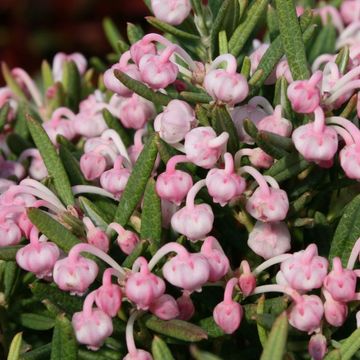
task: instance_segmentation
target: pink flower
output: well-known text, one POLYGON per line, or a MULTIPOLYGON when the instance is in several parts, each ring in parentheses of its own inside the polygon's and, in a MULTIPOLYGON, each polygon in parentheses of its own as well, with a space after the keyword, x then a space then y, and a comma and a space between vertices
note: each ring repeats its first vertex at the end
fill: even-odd
POLYGON ((292 125, 290 121, 282 117, 282 106, 278 104, 275 108, 274 113, 262 119, 257 126, 259 130, 262 130, 277 134, 278 135, 286 137, 290 136, 292 131, 292 125))
POLYGON ((183 292, 182 296, 176 299, 179 309, 179 314, 178 319, 182 320, 187 321, 191 319, 195 312, 195 308, 193 303, 190 297, 190 295, 188 291, 183 291, 183 292))
POLYGON ((242 272, 239 278, 239 284, 238 284, 244 296, 247 296, 251 295, 254 290, 256 286, 256 278, 254 274, 251 271, 249 264, 246 260, 243 260, 240 265, 240 269, 242 272))
POLYGON ((323 293, 326 299, 324 304, 325 318, 328 323, 333 326, 338 327, 342 326, 344 323, 346 319, 348 312, 348 308, 346 304, 347 303, 340 302, 333 299, 330 293, 325 290, 324 289, 323 293))
POLYGON ((165 294, 164 294, 151 303, 149 310, 151 312, 159 318, 163 320, 169 320, 174 319, 179 316, 180 312, 179 311, 179 307, 176 301, 171 295, 165 294))
POLYGON ((151 7, 155 17, 164 22, 173 25, 179 25, 187 18, 191 11, 191 5, 189 0, 151 0, 151 7))
POLYGON ((73 61, 76 65, 80 75, 82 75, 86 72, 87 62, 85 58, 82 54, 78 53, 67 54, 60 52, 54 56, 52 67, 54 79, 56 81, 60 81, 62 80, 63 72, 63 68, 65 64, 65 62, 69 61, 73 61))
POLYGON ((112 229, 117 232, 118 236, 117 238, 117 242, 121 250, 127 255, 131 254, 140 240, 136 233, 132 231, 124 229, 120 224, 115 223, 111 223, 110 225, 109 223, 108 229, 112 229))
POLYGON ((327 351, 327 341, 324 335, 320 333, 311 336, 308 346, 308 350, 311 357, 315 360, 321 360, 324 358, 327 351))
POLYGON ((358 0, 346 0, 341 3, 340 9, 340 13, 343 20, 346 25, 350 24, 359 20, 360 20, 360 4, 358 0))

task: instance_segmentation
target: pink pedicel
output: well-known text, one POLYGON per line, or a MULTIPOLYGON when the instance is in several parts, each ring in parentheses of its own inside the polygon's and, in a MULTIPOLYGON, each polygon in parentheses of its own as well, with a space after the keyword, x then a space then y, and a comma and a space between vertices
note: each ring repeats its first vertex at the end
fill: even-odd
POLYGON ((133 251, 140 240, 138 236, 135 232, 128 230, 124 229, 120 224, 115 223, 111 223, 108 227, 108 231, 111 229, 115 231, 118 235, 117 238, 117 242, 120 248, 126 255, 130 255, 133 251))
POLYGON ((183 291, 183 295, 176 299, 179 308, 179 312, 178 319, 186 321, 190 320, 193 316, 195 312, 195 307, 190 297, 190 293, 187 291, 183 291))
POLYGON ((317 246, 314 244, 310 244, 306 249, 295 253, 281 264, 281 269, 277 276, 277 280, 290 286, 296 290, 301 291, 310 291, 321 287, 327 274, 328 262, 325 257, 318 256, 317 246))
POLYGON ((113 327, 111 317, 109 316, 102 310, 97 308, 93 308, 94 300, 95 302, 96 290, 88 294, 84 302, 83 309, 81 312, 74 313, 72 319, 72 323, 77 341, 81 344, 86 345, 91 350, 98 350, 102 346, 104 342, 113 332, 113 327))
POLYGON ((128 63, 131 58, 130 51, 126 51, 120 58, 119 62, 111 66, 112 67, 104 72, 104 84, 106 88, 112 91, 121 96, 126 97, 132 96, 133 92, 129 89, 116 78, 114 74, 114 70, 118 70, 124 73, 133 79, 141 82, 141 75, 138 68, 135 64, 130 64, 128 63))
POLYGON ((248 241, 248 246, 258 255, 262 257, 266 260, 281 254, 285 253, 291 249, 291 238, 290 233, 286 224, 282 222, 270 222, 266 223, 259 221, 257 221, 253 229, 249 234, 248 241))
POLYGON ((321 166, 325 163, 332 161, 336 153, 338 146, 338 137, 336 131, 332 128, 325 125, 324 112, 319 106, 315 110, 315 121, 301 126, 293 130, 292 139, 296 148, 299 152, 306 160, 314 162, 321 166))
POLYGON ((170 320, 174 319, 178 317, 180 313, 178 304, 176 300, 171 295, 165 294, 164 294, 151 303, 150 307, 149 308, 150 312, 152 313, 159 318, 163 320, 170 320))
POLYGON ((327 351, 327 342, 326 338, 323 334, 319 333, 311 336, 308 346, 308 349, 309 353, 313 360, 321 360, 324 358, 327 351))
POLYGON ((84 56, 78 52, 70 54, 66 54, 62 52, 59 52, 54 56, 53 61, 52 67, 54 79, 56 81, 61 81, 62 79, 63 73, 63 69, 66 62, 73 61, 76 65, 81 76, 85 73, 87 66, 87 62, 84 56))
POLYGON ((70 251, 68 257, 57 261, 55 264, 53 271, 53 277, 55 282, 61 290, 68 291, 72 294, 82 296, 87 291, 89 287, 94 281, 98 273, 98 266, 94 261, 80 256, 80 251, 87 251, 89 245, 85 244, 77 244, 70 251))
POLYGON ((254 274, 251 271, 249 263, 245 260, 243 260, 240 265, 240 269, 241 273, 238 280, 238 284, 244 296, 248 296, 251 295, 254 290, 256 286, 256 278, 254 274))
POLYGON ((111 317, 115 317, 120 309, 122 301, 122 294, 120 286, 116 285, 111 282, 111 276, 115 276, 118 274, 112 268, 108 268, 103 272, 102 286, 97 289, 95 293, 95 301, 97 306, 106 314, 111 317))
POLYGON ((190 190, 187 195, 185 206, 176 212, 171 219, 171 225, 173 229, 179 233, 184 235, 191 241, 196 241, 202 239, 212 230, 214 219, 214 215, 210 205, 206 204, 194 204, 195 196, 204 185, 205 187, 205 180, 199 180, 190 190))
POLYGON ((139 266, 140 268, 140 272, 132 272, 127 278, 125 286, 125 293, 127 298, 134 303, 135 303, 138 309, 148 310, 151 304, 165 292, 165 284, 163 280, 159 277, 151 273, 149 269, 148 263, 144 257, 138 257, 133 266, 133 268, 139 266))
POLYGON ((156 252, 149 264, 149 268, 152 269, 158 262, 162 258, 170 252, 174 252, 178 254, 166 262, 162 269, 163 276, 171 284, 189 292, 197 291, 208 281, 210 273, 210 267, 206 257, 198 253, 189 253, 186 248, 179 244, 174 242, 165 245, 156 252))
POLYGON ((206 177, 206 185, 210 196, 212 196, 214 203, 218 203, 222 206, 224 206, 230 202, 230 201, 239 196, 243 193, 246 187, 246 183, 244 179, 239 175, 235 173, 234 168, 234 159, 230 153, 224 153, 225 169, 218 169, 214 168, 209 171, 206 177))
POLYGON ((321 300, 318 296, 314 295, 299 295, 299 298, 295 302, 288 312, 289 323, 294 327, 299 330, 309 333, 309 334, 318 330, 322 319, 324 314, 324 309, 323 304, 321 300))
POLYGON ((208 262, 210 268, 210 272, 208 281, 213 282, 219 281, 221 279, 226 275, 230 268, 229 261, 227 257, 224 253, 217 239, 211 236, 205 237, 205 239, 201 248, 200 253, 205 257, 208 262))
POLYGON ((181 170, 176 170, 176 165, 180 163, 187 162, 189 161, 186 156, 181 155, 177 155, 172 157, 167 163, 165 172, 161 173, 157 178, 156 183, 156 191, 160 198, 171 202, 179 206, 193 186, 193 181, 191 175, 181 170))
POLYGON ((330 293, 325 290, 323 290, 323 294, 325 298, 324 307, 324 312, 326 321, 331 325, 337 327, 339 327, 343 325, 347 317, 348 313, 348 308, 346 304, 347 303, 340 302, 333 299, 330 293))
POLYGON ((238 279, 233 278, 227 282, 224 295, 224 300, 220 303, 216 305, 213 312, 213 316, 216 323, 226 334, 231 334, 235 332, 239 328, 243 314, 243 310, 240 304, 232 300, 233 291, 238 282, 238 279))
POLYGON ((121 122, 124 127, 134 129, 142 129, 148 120, 154 117, 155 113, 155 109, 153 104, 149 101, 145 99, 134 93, 129 98, 125 98, 121 103, 119 107, 119 117, 121 122))
POLYGON ((40 242, 38 237, 39 233, 37 229, 33 227, 30 234, 30 243, 19 250, 16 255, 16 261, 19 266, 23 269, 30 272, 34 273, 38 278, 47 278, 51 277, 54 265, 58 259, 60 255, 60 251, 56 244, 48 241, 44 242, 40 242))
POLYGON ((179 70, 177 66, 169 60, 174 53, 177 47, 173 46, 169 46, 164 49, 160 55, 146 54, 142 56, 139 62, 139 70, 143 81, 148 84, 151 88, 156 90, 165 88, 176 80, 179 70))
POLYGON ((156 18, 162 21, 171 25, 180 25, 189 15, 191 11, 191 7, 190 0, 151 0, 151 8, 156 18))
POLYGON ((269 177, 265 177, 259 172, 256 169, 249 166, 245 166, 241 168, 241 172, 249 173, 253 177, 254 177, 259 186, 254 192, 248 200, 246 204, 246 209, 251 216, 258 220, 265 222, 273 222, 285 220, 289 207, 289 201, 286 192, 280 189, 275 179, 269 177), (269 187, 268 181, 271 185, 269 187))
POLYGON ((325 277, 323 284, 324 288, 328 291, 334 300, 341 302, 349 302, 353 300, 355 296, 356 288, 356 284, 357 278, 355 272, 351 270, 343 268, 341 262, 340 258, 336 257, 333 260, 333 268, 331 272, 325 277))
POLYGON ((107 166, 106 160, 104 156, 100 155, 102 154, 92 151, 82 155, 80 159, 80 168, 86 180, 92 181, 100 177, 104 172, 107 166))
POLYGON ((194 110, 185 101, 177 100, 171 100, 162 113, 159 114, 155 119, 154 123, 154 127, 155 131, 159 132, 160 137, 169 144, 175 144, 183 140, 188 132, 193 128, 194 128, 197 122, 194 110))
POLYGON ((110 244, 109 239, 104 230, 94 225, 90 218, 84 216, 83 221, 84 222, 86 229, 86 234, 87 242, 92 245, 98 248, 106 253, 110 250, 109 249, 110 244))
POLYGON ((205 77, 203 85, 206 90, 215 101, 232 105, 242 102, 248 96, 249 88, 247 82, 244 76, 236 72, 237 66, 236 58, 230 54, 225 54, 218 57, 213 61, 209 70, 205 77), (226 69, 216 69, 220 64, 226 62, 227 65, 226 69))
POLYGON ((226 132, 223 132, 221 135, 217 136, 214 130, 210 127, 197 127, 186 134, 185 139, 184 147, 185 153, 188 159, 196 165, 203 168, 207 169, 211 169, 216 163, 225 149, 226 144, 230 135, 226 132))
POLYGON ((292 107, 295 112, 302 113, 313 113, 320 103, 320 91, 318 85, 322 78, 322 71, 316 71, 309 80, 299 80, 295 81, 289 85, 287 92, 288 97, 291 103, 292 107))
POLYGON ((359 20, 360 20, 360 4, 358 0, 346 0, 341 3, 340 9, 340 13, 343 20, 346 25, 350 24, 359 20))
POLYGON ((120 198, 125 188, 129 178, 131 174, 131 171, 123 166, 123 158, 121 155, 116 158, 113 168, 102 173, 100 177, 100 183, 102 188, 108 191, 114 195, 118 199, 120 198))
POLYGON ((290 121, 282 117, 282 105, 277 105, 274 110, 274 113, 264 118, 259 122, 257 126, 259 130, 263 130, 282 136, 287 137, 291 135, 292 129, 292 125, 290 121))

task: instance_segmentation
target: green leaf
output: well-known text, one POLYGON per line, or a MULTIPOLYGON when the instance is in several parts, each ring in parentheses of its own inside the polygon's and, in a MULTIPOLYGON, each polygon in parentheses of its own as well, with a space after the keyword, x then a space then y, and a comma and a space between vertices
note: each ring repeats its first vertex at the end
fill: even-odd
POLYGON ((158 137, 154 132, 146 142, 142 151, 138 159, 135 164, 119 203, 117 210, 115 214, 114 221, 124 226, 125 226, 140 200, 145 190, 146 185, 151 175, 157 155, 157 147, 158 137))
POLYGON ((67 102, 67 106, 75 112, 77 113, 80 100, 81 92, 81 77, 79 71, 75 62, 71 61, 66 61, 63 68, 63 76, 62 81, 64 88, 66 96, 67 102))
POLYGON ((106 123, 109 128, 115 130, 118 134, 126 147, 128 147, 133 144, 128 133, 123 127, 120 122, 120 120, 113 116, 109 110, 108 109, 104 109, 102 114, 104 119, 106 123))
POLYGON ((348 66, 349 61, 350 57, 350 53, 349 46, 344 46, 340 51, 337 56, 335 62, 338 65, 340 73, 343 74, 344 74, 348 66))
POLYGON ((288 99, 287 94, 287 92, 288 84, 286 78, 282 76, 281 77, 277 79, 275 86, 274 102, 274 106, 279 105, 283 106, 282 107, 283 116, 287 119, 291 120, 293 117, 293 113, 290 102, 288 99))
POLYGON ((279 27, 277 15, 275 9, 270 5, 269 4, 267 11, 267 25, 269 33, 270 40, 272 41, 278 36, 279 32, 279 27))
POLYGON ((115 52, 119 52, 118 45, 117 47, 118 40, 124 40, 121 35, 113 21, 109 18, 107 17, 103 20, 103 24, 104 31, 108 41, 115 52))
POLYGON ((62 249, 67 252, 74 246, 81 241, 67 229, 57 221, 45 212, 39 209, 35 208, 31 208, 27 210, 27 214, 30 220, 38 229, 42 233, 49 238, 49 239, 56 244, 62 249))
POLYGON ((167 321, 161 320, 154 316, 150 316, 145 320, 145 324, 149 329, 158 333, 164 335, 180 340, 191 342, 195 342, 207 339, 207 333, 201 328, 188 322, 180 320, 171 320, 167 321))
POLYGON ((219 50, 219 54, 225 54, 229 53, 228 41, 226 33, 224 29, 223 31, 220 31, 218 36, 219 50))
POLYGON ((11 133, 6 137, 6 142, 8 146, 13 153, 18 156, 25 150, 33 147, 33 145, 28 141, 19 135, 15 133, 11 133))
POLYGON ((28 101, 28 100, 25 94, 13 76, 10 70, 5 62, 2 62, 1 66, 2 70, 3 77, 7 85, 11 90, 19 99, 19 100, 28 101))
POLYGON ((195 108, 196 117, 201 125, 204 126, 210 126, 207 109, 203 106, 199 104, 197 104, 195 108))
POLYGON ((325 356, 324 360, 339 360, 337 359, 346 360, 351 360, 355 354, 360 348, 360 330, 359 328, 353 332, 341 345, 340 348, 335 350, 331 352, 326 356, 325 356))
POLYGON ((212 125, 217 135, 219 135, 224 132, 226 132, 230 135, 227 143, 227 150, 234 155, 239 148, 239 138, 234 124, 230 115, 225 106, 215 106, 212 113, 212 125))
POLYGON ((21 354, 20 359, 21 360, 48 360, 50 356, 51 350, 51 343, 44 345, 37 348, 29 352, 27 352, 23 354, 21 354))
POLYGON ((328 24, 322 28, 312 45, 311 50, 308 57, 311 64, 319 55, 324 54, 329 54, 334 53, 335 49, 335 44, 337 36, 336 29, 333 24, 328 24))
POLYGON ((332 259, 337 256, 341 258, 344 267, 346 265, 352 249, 355 243, 360 236, 360 195, 358 195, 347 205, 343 214, 339 222, 335 232, 334 237, 331 243, 329 258, 332 259))
POLYGON ((186 101, 188 102, 195 103, 208 103, 212 101, 212 100, 211 96, 204 92, 194 92, 182 91, 180 94, 181 98, 186 101))
POLYGON ((147 248, 149 243, 146 241, 145 240, 141 240, 136 246, 132 253, 126 257, 122 264, 123 267, 127 268, 131 268, 136 259, 143 254, 144 254, 147 248))
POLYGON ((15 261, 15 259, 17 251, 23 247, 22 245, 15 245, 13 246, 9 246, 1 247, 0 256, 0 260, 7 261, 15 261))
POLYGON ((178 28, 168 24, 156 18, 151 16, 144 17, 150 25, 151 24, 154 27, 164 32, 166 32, 176 37, 176 38, 195 41, 200 41, 200 37, 196 35, 189 33, 178 28))
POLYGON ((43 83, 44 90, 46 90, 53 85, 54 85, 54 81, 51 67, 47 61, 45 60, 44 59, 41 65, 41 71, 43 83))
POLYGON ((308 67, 306 56, 305 48, 302 36, 302 33, 296 12, 294 0, 275 0, 277 15, 278 15, 280 35, 285 54, 287 58, 292 75, 294 80, 305 79, 309 78, 310 73, 308 67))
POLYGON ((81 196, 78 199, 81 208, 88 217, 93 221, 95 225, 100 227, 104 229, 106 229, 111 220, 111 218, 109 219, 104 212, 101 211, 95 204, 85 197, 81 196))
POLYGON ((47 316, 42 315, 33 313, 20 313, 18 316, 18 320, 21 325, 27 328, 34 330, 48 330, 54 327, 55 322, 54 319, 47 316))
POLYGON ((196 360, 222 360, 221 358, 213 354, 206 351, 199 350, 196 346, 192 345, 190 348, 190 350, 192 357, 196 360))
POLYGON ((4 278, 3 276, 4 293, 6 301, 9 302, 10 299, 14 292, 15 291, 20 272, 20 269, 15 261, 8 261, 5 263, 4 278))
POLYGON ((263 15, 264 15, 268 5, 268 0, 256 0, 247 11, 245 16, 245 20, 236 28, 229 41, 229 48, 231 53, 237 58, 250 36, 255 27, 258 23, 263 15))
POLYGON ((62 163, 58 155, 54 146, 42 126, 35 120, 30 116, 28 116, 28 127, 30 131, 32 137, 40 153, 48 171, 49 175, 52 177, 56 191, 57 191, 58 195, 65 205, 74 205, 74 196, 73 196, 69 179, 62 163))
POLYGON ((228 37, 230 38, 239 24, 240 22, 240 5, 238 0, 232 0, 230 3, 228 10, 225 15, 223 22, 223 29, 228 37))
POLYGON ((249 57, 247 56, 245 56, 243 62, 241 70, 241 74, 247 79, 249 78, 251 69, 251 61, 249 57))
POLYGON ((291 139, 286 137, 282 136, 262 130, 258 132, 258 138, 262 141, 272 145, 278 148, 278 149, 282 149, 286 151, 290 151, 294 150, 294 145, 291 139))
POLYGON ((124 73, 118 70, 114 70, 114 75, 128 88, 144 98, 156 104, 165 106, 173 99, 168 96, 158 92, 153 91, 141 82, 133 79, 124 73))
POLYGON ((9 112, 10 111, 10 107, 9 102, 7 102, 1 107, 0 112, 0 132, 2 132, 7 121, 9 112))
POLYGON ((143 203, 143 206, 140 237, 150 242, 150 249, 153 254, 157 251, 161 244, 162 219, 161 210, 161 202, 159 197, 156 192, 155 185, 155 180, 151 178, 148 182, 146 186, 143 203))
POLYGON ((272 328, 267 341, 263 352, 261 356, 260 360, 282 360, 285 352, 287 338, 288 332, 288 321, 287 317, 286 312, 283 312, 276 320, 272 328))
POLYGON ((14 337, 11 343, 8 354, 7 360, 19 360, 20 356, 20 352, 22 343, 22 332, 18 332, 14 337))
MULTIPOLYGON (((268 338, 266 329, 258 322, 257 323, 257 329, 260 342, 263 348, 264 348, 268 338)), ((265 301, 265 297, 263 294, 258 301, 257 308, 257 312, 256 310, 257 315, 261 315, 264 314, 265 301)))
POLYGON ((213 316, 212 316, 200 320, 198 324, 202 329, 204 329, 210 338, 215 338, 223 336, 224 334, 223 330, 215 323, 213 316))
POLYGON ((156 336, 155 336, 152 342, 151 349, 153 357, 154 360, 174 360, 174 358, 172 355, 170 350, 165 342, 160 337, 156 336))
POLYGON ((79 162, 75 157, 65 146, 61 145, 59 148, 59 155, 62 162, 68 175, 71 185, 85 185, 89 183, 85 180, 85 179, 81 171, 79 162))
POLYGON ((56 319, 55 327, 52 340, 51 360, 76 360, 78 357, 78 347, 71 322, 66 318, 65 314, 60 314, 56 319))
POLYGON ((142 28, 138 25, 133 24, 129 22, 127 24, 127 32, 128 40, 129 40, 131 44, 133 44, 143 38, 144 34, 142 28))

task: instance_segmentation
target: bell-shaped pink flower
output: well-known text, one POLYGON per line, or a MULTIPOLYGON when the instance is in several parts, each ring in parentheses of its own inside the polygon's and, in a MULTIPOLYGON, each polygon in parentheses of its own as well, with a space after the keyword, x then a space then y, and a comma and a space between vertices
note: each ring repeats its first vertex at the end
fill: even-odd
POLYGON ((87 64, 86 58, 80 53, 76 52, 71 54, 66 54, 62 52, 59 52, 54 56, 53 61, 52 67, 54 79, 56 81, 60 81, 62 80, 63 72, 63 68, 65 64, 65 62, 69 61, 73 61, 75 64, 81 76, 82 75, 84 74, 86 70, 87 64))
POLYGON ((169 320, 174 319, 178 317, 180 313, 179 311, 179 307, 175 299, 171 295, 165 294, 164 294, 151 303, 149 310, 152 313, 162 320, 169 320))
POLYGON ((19 227, 13 220, 7 219, 0 222, 0 247, 16 245, 21 242, 21 231, 19 227))
POLYGON ((214 215, 210 205, 204 204, 195 205, 194 200, 197 193, 205 184, 205 180, 201 180, 193 186, 187 195, 186 201, 186 205, 175 213, 174 214, 171 219, 171 225, 174 230, 186 236, 191 241, 196 241, 203 238, 212 230, 214 218, 214 215))
POLYGON ((292 123, 288 120, 282 117, 282 106, 278 104, 275 108, 274 113, 262 119, 257 126, 259 130, 263 130, 282 136, 287 137, 291 135, 292 129, 292 123))
POLYGON ((206 90, 215 101, 219 101, 230 105, 234 105, 241 102, 247 97, 249 90, 248 84, 244 76, 236 72, 237 64, 235 57, 229 53, 225 55, 221 55, 214 60, 211 66, 210 71, 206 74, 203 85, 206 90), (227 63, 227 69, 215 69, 223 62, 227 63))
POLYGON ((98 227, 96 227, 88 217, 83 217, 83 221, 86 227, 86 230, 87 242, 92 245, 98 248, 106 253, 110 250, 109 249, 110 244, 109 239, 105 231, 98 227))
POLYGON ((300 113, 313 113, 320 103, 320 91, 318 85, 322 78, 322 71, 318 71, 313 74, 309 80, 297 80, 290 84, 287 90, 287 94, 292 106, 294 111, 300 113))
POLYGON ((346 25, 350 24, 359 20, 360 20, 360 5, 358 0, 346 0, 341 3, 340 9, 340 13, 343 20, 346 25))
POLYGON ((347 177, 351 179, 360 180, 360 147, 357 143, 353 143, 343 147, 339 154, 340 164, 347 177))
POLYGON ((239 175, 235 173, 234 168, 234 161, 232 156, 229 152, 224 154, 225 165, 225 169, 211 169, 208 173, 206 179, 206 185, 209 193, 213 198, 214 203, 218 203, 222 206, 224 206, 230 202, 230 201, 239 196, 243 193, 246 187, 246 183, 244 179, 239 175))
POLYGON ((157 51, 155 46, 153 42, 147 40, 146 35, 144 38, 140 40, 133 44, 130 48, 131 57, 137 66, 138 65, 142 57, 149 54, 151 55, 155 55, 157 51))
POLYGON ((298 330, 306 332, 310 334, 320 328, 320 324, 324 313, 324 309, 323 304, 321 300, 318 296, 314 295, 302 295, 299 300, 295 301, 295 303, 288 312, 289 323, 298 330))
POLYGON ((280 277, 281 279, 281 275, 288 285, 299 291, 308 291, 319 288, 321 287, 327 274, 328 262, 325 257, 318 256, 317 246, 314 244, 310 244, 306 249, 295 253, 286 260, 281 263, 280 277))
POLYGON ((216 323, 226 334, 231 334, 235 332, 239 328, 243 314, 243 310, 240 304, 232 300, 232 295, 234 287, 237 285, 238 280, 235 277, 227 282, 224 295, 224 300, 220 303, 216 305, 213 312, 213 316, 216 323))
POLYGON ((151 0, 151 8, 156 18, 166 23, 173 25, 179 25, 187 18, 191 11, 191 5, 189 0, 151 0))
POLYGON ((48 174, 47 169, 38 150, 34 148, 30 148, 32 149, 27 149, 21 153, 18 160, 21 162, 27 158, 30 157, 32 158, 30 165, 28 169, 28 170, 30 177, 36 180, 41 180, 47 176, 48 174))
POLYGON ((121 103, 119 109, 119 114, 120 120, 123 126, 127 128, 138 129, 143 128, 146 122, 152 118, 155 114, 155 109, 153 104, 149 101, 145 99, 134 93, 131 97, 124 99, 121 103))
POLYGON ((323 284, 324 288, 329 292, 334 300, 341 302, 348 302, 353 300, 355 295, 356 290, 356 286, 357 276, 353 270, 345 269, 342 266, 340 258, 336 257, 333 260, 333 268, 331 272, 325 277, 323 284))
POLYGON ((324 308, 325 316, 326 321, 331 325, 337 327, 339 327, 343 325, 346 319, 348 312, 348 308, 346 304, 347 303, 340 302, 333 299, 330 293, 323 289, 323 293, 325 298, 324 308))
POLYGON ((79 254, 84 246, 90 246, 85 244, 78 244, 71 249, 67 258, 56 261, 53 271, 53 277, 55 282, 62 291, 70 291, 70 293, 81 296, 87 291, 89 287, 94 281, 98 273, 98 266, 93 260, 87 259, 79 255, 79 254))
POLYGON ((160 137, 166 142, 170 144, 174 144, 179 142, 183 140, 185 136, 197 123, 194 110, 184 101, 178 100, 172 100, 166 107, 163 112, 158 115, 155 119, 154 123, 154 127, 155 131, 159 132, 160 137))
POLYGON ((175 46, 168 46, 160 55, 146 54, 142 56, 139 62, 139 69, 141 76, 142 80, 146 83, 153 89, 161 89, 165 88, 176 80, 179 70, 177 66, 169 60, 173 54, 176 48, 175 46))
POLYGON ((130 255, 140 240, 138 236, 135 232, 128 230, 124 229, 120 224, 115 223, 111 223, 110 225, 109 223, 108 229, 112 229, 117 232, 118 236, 117 238, 117 242, 120 248, 126 255, 130 255))
POLYGON ((98 178, 103 174, 105 170, 107 165, 106 160, 104 156, 94 151, 83 154, 80 159, 80 168, 86 180, 90 180, 90 181, 94 180, 98 178))
POLYGON ((218 160, 223 151, 229 137, 228 133, 224 132, 219 136, 217 136, 214 130, 210 127, 197 127, 188 132, 185 137, 185 141, 184 145, 185 153, 188 159, 196 165, 204 168, 209 169, 213 167, 218 160))
POLYGON ((327 351, 327 342, 326 338, 323 334, 320 333, 312 335, 309 341, 308 348, 309 353, 313 360, 321 360, 324 358, 327 351))
POLYGON ((98 350, 102 346, 104 342, 113 332, 113 327, 111 318, 103 310, 96 308, 92 308, 95 298, 95 291, 92 291, 86 298, 84 302, 83 311, 75 313, 72 318, 72 323, 77 341, 82 344, 86 345, 90 350, 98 350))
POLYGON ((190 295, 188 291, 183 291, 183 295, 176 299, 179 309, 179 314, 178 319, 182 320, 187 321, 191 319, 195 312, 195 308, 193 303, 190 297, 190 295))
POLYGON ((163 280, 159 277, 153 274, 149 271, 148 264, 145 258, 139 257, 134 264, 140 264, 140 272, 132 272, 128 277, 126 281, 125 288, 126 297, 137 305, 138 309, 147 310, 153 302, 162 295, 164 294, 165 290, 165 284, 163 280))
POLYGON ((249 234, 248 241, 248 246, 258 255, 262 257, 266 260, 278 255, 283 254, 291 249, 291 238, 290 233, 286 224, 282 222, 269 222, 265 223, 260 221, 257 221, 253 229, 249 234))
POLYGON ((215 237, 210 236, 205 238, 204 242, 201 248, 201 254, 205 257, 208 262, 210 268, 209 281, 211 282, 215 282, 223 278, 230 268, 229 261, 215 237))
POLYGON ((19 249, 16 255, 16 261, 19 266, 23 269, 30 272, 34 273, 38 278, 49 278, 52 274, 53 268, 60 255, 60 251, 56 244, 49 242, 39 242, 38 236, 39 234, 37 229, 33 227, 30 234, 30 244, 27 245, 19 249))
POLYGON ((112 268, 109 268, 104 271, 103 276, 103 282, 102 286, 97 289, 95 293, 95 301, 97 306, 106 314, 111 317, 115 317, 120 309, 122 301, 122 297, 121 288, 117 285, 111 283, 111 276, 115 274, 112 268))
POLYGON ((256 286, 256 278, 254 274, 251 271, 249 264, 246 260, 243 260, 240 265, 241 274, 239 277, 238 284, 244 296, 248 296, 251 295, 254 290, 256 286))

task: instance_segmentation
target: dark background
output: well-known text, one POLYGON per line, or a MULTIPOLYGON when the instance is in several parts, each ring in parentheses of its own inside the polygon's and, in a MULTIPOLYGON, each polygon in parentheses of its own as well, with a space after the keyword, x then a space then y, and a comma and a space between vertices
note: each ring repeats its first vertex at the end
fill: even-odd
POLYGON ((0 61, 4 61, 11 67, 20 66, 32 74, 40 68, 41 60, 45 58, 50 61, 56 52, 62 51, 68 53, 77 51, 83 53, 86 57, 95 56, 105 57, 106 53, 110 52, 110 47, 105 38, 102 28, 102 19, 106 16, 111 17, 124 34, 127 22, 139 23, 147 28, 144 18, 149 12, 142 0, 0 0, 0 61))

